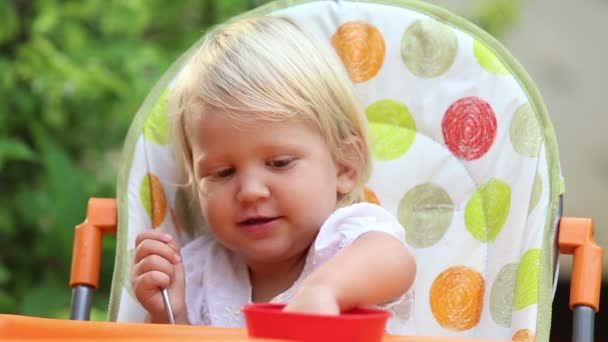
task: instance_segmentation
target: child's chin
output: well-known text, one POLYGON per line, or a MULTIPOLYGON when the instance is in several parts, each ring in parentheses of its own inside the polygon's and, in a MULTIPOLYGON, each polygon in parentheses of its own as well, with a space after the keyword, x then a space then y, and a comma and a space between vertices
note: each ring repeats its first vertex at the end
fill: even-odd
POLYGON ((274 241, 264 241, 264 243, 257 243, 255 247, 248 253, 248 259, 257 262, 261 262, 276 263, 289 260, 297 257, 307 252, 307 247, 305 251, 294 251, 294 249, 286 246, 282 246, 282 244, 276 240, 274 241))

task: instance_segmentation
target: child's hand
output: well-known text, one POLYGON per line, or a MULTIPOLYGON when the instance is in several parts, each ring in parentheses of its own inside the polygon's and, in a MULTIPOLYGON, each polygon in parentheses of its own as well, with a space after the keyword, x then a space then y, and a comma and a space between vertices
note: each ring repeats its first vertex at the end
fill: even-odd
POLYGON ((146 230, 137 235, 136 241, 135 257, 132 275, 132 285, 136 298, 148 312, 150 321, 154 323, 167 323, 168 319, 161 294, 161 290, 165 288, 168 290, 176 323, 187 324, 188 322, 185 301, 185 284, 184 267, 181 261, 179 246, 169 235, 156 230, 146 230))
POLYGON ((340 309, 335 292, 331 289, 327 287, 319 285, 302 285, 296 294, 285 307, 284 311, 313 313, 317 314, 334 315, 340 314, 340 309))

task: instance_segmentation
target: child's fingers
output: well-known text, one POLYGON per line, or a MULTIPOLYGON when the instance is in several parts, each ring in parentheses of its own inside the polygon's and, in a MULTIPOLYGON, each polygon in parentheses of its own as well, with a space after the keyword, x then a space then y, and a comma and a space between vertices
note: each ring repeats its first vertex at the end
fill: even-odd
POLYGON ((150 271, 133 278, 132 284, 135 296, 142 305, 149 311, 153 311, 160 310, 162 304, 161 293, 160 289, 169 287, 170 277, 165 273, 158 271, 150 271))
POLYGON ((171 235, 155 229, 146 229, 139 233, 136 237, 135 246, 137 246, 146 240, 154 240, 159 241, 165 243, 177 252, 180 249, 178 244, 171 235))
POLYGON ((172 241, 173 237, 169 234, 163 232, 157 229, 145 229, 139 233, 136 237, 135 244, 136 246, 140 244, 142 241, 150 239, 153 240, 162 241, 160 242, 168 243, 172 241))
POLYGON ((177 251, 169 245, 163 242, 156 240, 151 239, 147 239, 142 241, 136 246, 135 253, 135 258, 134 262, 137 263, 147 257, 151 255, 156 255, 160 256, 164 258, 170 262, 175 264, 181 261, 179 250, 177 251))
POLYGON ((171 281, 169 275, 163 272, 159 271, 150 271, 137 276, 134 280, 136 287, 145 292, 152 290, 159 291, 159 289, 169 287, 171 281))
POLYGON ((136 277, 152 271, 159 271, 166 274, 171 278, 173 277, 174 271, 175 268, 173 264, 164 258, 158 255, 153 254, 146 257, 134 265, 133 269, 133 273, 134 277, 136 277))
POLYGON ((180 248, 177 242, 173 240, 169 242, 168 241, 167 245, 172 248, 175 252, 179 253, 180 252, 180 248))

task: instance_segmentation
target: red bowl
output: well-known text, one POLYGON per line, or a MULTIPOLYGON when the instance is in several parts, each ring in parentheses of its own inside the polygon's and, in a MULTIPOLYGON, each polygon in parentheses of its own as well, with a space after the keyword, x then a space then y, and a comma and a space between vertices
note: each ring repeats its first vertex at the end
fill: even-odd
POLYGON ((365 342, 379 342, 383 339, 386 323, 390 315, 388 311, 373 309, 354 309, 336 316, 291 312, 283 312, 284 304, 251 304, 243 307, 249 337, 284 339, 309 342, 318 342, 329 341, 336 342, 343 341, 354 342, 358 341, 365 342))

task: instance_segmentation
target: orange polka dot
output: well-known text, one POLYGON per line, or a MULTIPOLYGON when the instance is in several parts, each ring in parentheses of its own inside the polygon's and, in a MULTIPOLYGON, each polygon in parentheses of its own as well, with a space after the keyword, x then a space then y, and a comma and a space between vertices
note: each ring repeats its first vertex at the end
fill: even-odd
POLYGON ((352 81, 357 83, 366 81, 374 77, 379 71, 382 66, 384 60, 386 48, 384 39, 380 31, 374 26, 368 23, 361 21, 351 21, 341 25, 331 38, 332 44, 345 66, 349 74, 352 81))
POLYGON ((433 282, 430 293, 430 298, 431 310, 438 323, 445 328, 457 331, 462 331, 470 329, 479 323, 483 304, 483 297, 485 286, 483 278, 479 272, 471 268, 463 266, 456 266, 443 271, 433 282))
POLYGON ((365 201, 371 203, 378 204, 376 205, 381 205, 381 204, 377 196, 374 191, 366 187, 364 189, 364 193, 365 201))
POLYGON ((522 330, 518 330, 514 335, 513 334, 512 341, 525 342, 534 342, 536 341, 535 336, 531 330, 527 329, 520 329, 522 330))
POLYGON ((160 226, 164 220, 167 213, 168 206, 167 205, 167 201, 163 187, 158 177, 152 174, 150 174, 146 177, 149 183, 147 184, 142 184, 142 187, 149 186, 149 198, 145 199, 149 204, 148 212, 152 219, 153 227, 156 228, 160 226))

